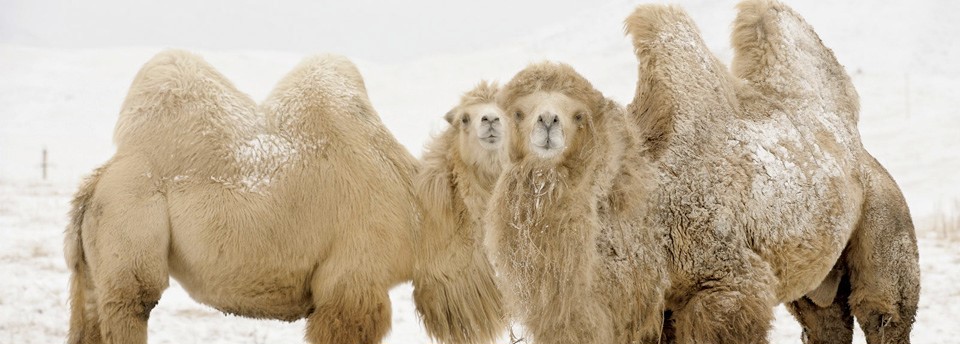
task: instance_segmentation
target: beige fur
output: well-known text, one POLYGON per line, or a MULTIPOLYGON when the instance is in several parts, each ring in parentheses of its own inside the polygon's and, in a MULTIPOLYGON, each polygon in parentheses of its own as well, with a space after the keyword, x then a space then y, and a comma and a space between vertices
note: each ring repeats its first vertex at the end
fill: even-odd
POLYGON ((657 339, 665 282, 662 255, 653 254, 663 243, 663 237, 643 229, 644 204, 635 198, 648 193, 653 175, 644 159, 637 132, 627 121, 622 107, 605 98, 569 66, 562 64, 542 63, 529 66, 514 77, 505 87, 501 105, 509 115, 511 128, 508 166, 496 185, 487 215, 487 245, 513 313, 522 323, 534 343, 625 343, 657 339))
POLYGON ((422 163, 422 167, 415 179, 415 186, 423 205, 423 228, 415 243, 418 259, 413 279, 415 289, 414 300, 429 334, 436 339, 452 343, 489 343, 497 338, 506 326, 500 291, 495 284, 493 270, 482 248, 482 229, 480 220, 494 184, 501 171, 504 134, 502 112, 495 102, 499 86, 482 81, 478 86, 463 96, 460 103, 444 117, 451 126, 428 144, 422 163))
POLYGON ((680 343, 765 343, 774 305, 787 301, 803 325, 807 342, 850 342, 851 312, 860 322, 870 343, 908 343, 919 292, 918 258, 912 223, 902 196, 894 181, 861 145, 857 127, 859 101, 850 78, 808 24, 791 9, 775 1, 753 0, 742 2, 732 37, 735 54, 732 74, 708 51, 691 19, 677 7, 642 5, 626 20, 627 32, 632 36, 639 64, 638 94, 628 109, 636 124, 643 129, 661 179, 653 195, 658 207, 648 214, 651 223, 668 233, 667 258, 670 280, 666 303, 670 319, 665 328, 677 331, 663 336, 680 343))
POLYGON ((166 51, 149 61, 135 78, 118 120, 115 137, 117 151, 113 158, 85 182, 77 194, 66 238, 66 258, 73 271, 70 343, 145 343, 147 319, 172 275, 194 299, 228 313, 251 317, 290 320, 307 318, 307 340, 314 343, 378 343, 390 328, 389 288, 412 277, 414 232, 419 229, 419 208, 412 186, 418 163, 385 128, 369 102, 361 76, 348 60, 335 56, 310 57, 293 70, 259 107, 199 57, 182 51, 166 51))

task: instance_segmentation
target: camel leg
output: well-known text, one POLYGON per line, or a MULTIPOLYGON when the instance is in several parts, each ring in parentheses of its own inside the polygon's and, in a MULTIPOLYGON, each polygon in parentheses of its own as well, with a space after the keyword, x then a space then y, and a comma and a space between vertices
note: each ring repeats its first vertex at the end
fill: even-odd
POLYGON ((826 307, 819 306, 806 296, 786 304, 786 308, 799 322, 803 330, 803 344, 851 344, 853 339, 853 316, 848 302, 850 291, 849 277, 844 275, 841 279, 834 302, 826 307))
POLYGON ((156 189, 153 179, 144 176, 144 170, 149 163, 144 159, 134 156, 128 156, 114 163, 103 175, 97 186, 96 196, 91 200, 82 234, 83 250, 93 284, 101 336, 104 343, 147 343, 147 321, 151 311, 168 285, 169 279, 167 262, 169 242, 169 225, 165 199, 156 189))
POLYGON ((725 275, 712 275, 699 279, 704 281, 693 287, 695 291, 679 308, 673 310, 672 318, 675 330, 675 342, 683 344, 716 344, 729 343, 752 344, 768 344, 767 336, 773 319, 773 309, 776 303, 771 285, 775 279, 766 264, 761 261, 759 257, 749 256, 741 263, 727 261, 725 266, 714 268, 707 268, 703 271, 730 271, 725 275))
POLYGON ((865 173, 865 197, 860 224, 851 239, 848 248, 847 265, 850 272, 851 295, 850 304, 854 314, 865 334, 869 344, 910 343, 910 332, 915 319, 920 289, 920 274, 918 253, 914 229, 907 205, 895 182, 874 159, 873 168, 865 173))
POLYGON ((372 344, 379 343, 389 330, 391 323, 391 307, 387 288, 378 279, 382 274, 369 271, 356 266, 356 259, 334 257, 315 272, 312 287, 315 309, 307 318, 306 340, 314 344, 372 344))

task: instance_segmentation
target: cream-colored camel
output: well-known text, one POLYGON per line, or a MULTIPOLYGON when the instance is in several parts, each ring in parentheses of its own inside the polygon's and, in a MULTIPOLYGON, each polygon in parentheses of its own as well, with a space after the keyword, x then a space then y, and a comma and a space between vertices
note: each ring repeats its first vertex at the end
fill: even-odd
POLYGON ((501 106, 508 115, 510 131, 509 162, 497 184, 487 212, 487 244, 514 316, 518 317, 534 343, 631 343, 655 340, 660 328, 666 271, 662 253, 663 237, 646 230, 643 218, 646 194, 650 192, 654 176, 644 158, 639 134, 628 120, 622 107, 607 99, 567 64, 542 63, 530 66, 516 75, 504 88, 501 106))
POLYGON ((120 114, 115 135, 117 153, 82 185, 73 202, 72 222, 66 233, 65 254, 73 273, 70 343, 146 343, 147 317, 173 276, 195 300, 229 313, 250 317, 289 320, 307 318, 306 339, 313 343, 378 343, 390 328, 389 288, 412 277, 415 259, 413 241, 420 226, 420 208, 412 182, 419 164, 386 129, 368 100, 360 73, 348 60, 333 55, 308 58, 285 77, 262 105, 258 106, 200 58, 186 52, 167 51, 150 60, 136 76, 120 114))
POLYGON ((494 281, 493 270, 482 247, 482 232, 481 221, 494 184, 501 171, 505 130, 501 111, 496 102, 499 86, 482 81, 472 90, 464 94, 459 105, 446 114, 445 120, 451 125, 428 145, 414 183, 424 209, 423 228, 415 243, 419 258, 413 281, 415 287, 414 300, 428 331, 434 338, 455 343, 490 343, 498 337, 506 326, 501 295, 494 281))
POLYGON ((912 223, 904 199, 893 179, 862 146, 857 128, 859 100, 850 78, 809 25, 791 9, 773 0, 751 0, 741 3, 732 36, 735 55, 731 74, 707 49, 691 19, 680 8, 649 5, 639 7, 626 21, 627 32, 632 36, 639 65, 637 93, 628 113, 646 133, 645 140, 661 179, 653 196, 659 206, 649 214, 652 223, 668 234, 667 257, 671 283, 665 299, 671 325, 678 343, 765 343, 774 305, 786 302, 804 326, 807 342, 851 342, 852 314, 858 319, 870 343, 908 343, 919 294, 918 254, 912 223))

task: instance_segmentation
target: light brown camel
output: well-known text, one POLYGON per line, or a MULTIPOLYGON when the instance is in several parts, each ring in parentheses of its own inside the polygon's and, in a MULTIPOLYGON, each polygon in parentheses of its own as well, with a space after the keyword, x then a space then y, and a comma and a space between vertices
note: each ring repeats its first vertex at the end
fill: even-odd
POLYGON ((646 229, 643 218, 647 205, 644 198, 651 190, 655 176, 644 157, 639 135, 626 116, 622 107, 607 99, 567 64, 542 63, 529 66, 514 77, 504 88, 501 105, 510 119, 509 162, 497 184, 487 213, 487 245, 513 315, 519 319, 533 343, 627 343, 655 340, 660 327, 666 272, 662 249, 664 237, 646 229))
POLYGON ((861 145, 857 130, 858 98, 849 77, 808 25, 790 9, 773 1, 756 0, 742 3, 733 33, 735 56, 732 74, 707 50, 690 18, 677 7, 642 5, 627 20, 627 31, 632 35, 639 63, 637 94, 622 125, 610 124, 616 117, 594 107, 601 96, 570 72, 535 73, 539 66, 529 67, 506 85, 501 106, 519 120, 510 142, 510 162, 497 184, 488 215, 488 244, 510 303, 536 343, 590 343, 629 342, 616 336, 621 323, 612 315, 617 310, 639 309, 647 315, 660 296, 666 311, 662 333, 650 333, 650 325, 660 326, 659 317, 636 317, 641 341, 692 343, 766 343, 774 305, 786 302, 804 326, 806 342, 848 342, 854 315, 872 343, 908 343, 919 294, 919 272, 916 242, 908 209, 893 179, 861 145), (627 248, 642 247, 640 255, 605 255, 597 238, 603 234, 604 197, 629 186, 615 180, 615 171, 630 173, 654 186, 626 193, 640 213, 634 228, 645 240, 626 237, 627 248), (642 287, 635 298, 606 299, 598 279, 610 258, 660 260, 662 265, 633 264, 648 268, 635 279, 628 274, 616 275, 642 287), (615 133, 619 127, 635 127, 641 141, 638 153, 621 153, 625 135, 615 133), (662 266, 667 278, 655 271, 662 266))
POLYGON ((632 36, 639 65, 638 93, 628 110, 637 125, 645 130, 649 153, 661 178, 654 196, 659 207, 648 215, 668 236, 667 257, 671 281, 666 300, 669 317, 667 339, 682 343, 765 343, 774 305, 785 302, 801 322, 808 343, 850 343, 853 314, 865 332, 869 343, 908 343, 919 294, 918 254, 912 222, 902 195, 894 180, 862 146, 857 128, 859 100, 849 76, 810 26, 791 9, 773 0, 751 0, 740 3, 732 37, 735 55, 731 74, 707 49, 691 19, 677 7, 642 5, 626 20, 627 32, 632 36))
POLYGON ((414 180, 415 188, 423 203, 423 229, 415 244, 419 260, 412 279, 415 287, 414 300, 429 333, 434 338, 454 343, 489 343, 497 339, 506 326, 501 294, 495 283, 493 270, 483 249, 481 219, 494 184, 501 171, 502 164, 505 129, 502 113, 496 102, 499 86, 484 81, 462 96, 460 103, 444 116, 450 126, 428 144, 422 160, 422 167, 414 180))

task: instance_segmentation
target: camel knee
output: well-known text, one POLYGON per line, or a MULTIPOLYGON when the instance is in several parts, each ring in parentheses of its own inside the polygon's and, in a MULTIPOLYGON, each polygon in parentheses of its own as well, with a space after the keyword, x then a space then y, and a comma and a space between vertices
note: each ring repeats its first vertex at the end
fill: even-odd
POLYGON ((98 312, 100 327, 100 334, 104 343, 146 343, 147 333, 147 323, 152 309, 157 305, 165 285, 145 285, 138 283, 124 283, 120 282, 101 289, 98 295, 98 312))
POLYGON ((910 343, 910 334, 915 318, 917 309, 918 293, 912 294, 913 288, 906 288, 905 295, 901 295, 897 301, 876 301, 864 296, 857 295, 857 301, 851 302, 853 313, 865 335, 869 344, 890 343, 902 344, 910 343))
POLYGON ((367 287, 362 290, 360 285, 350 285, 329 293, 322 300, 318 300, 314 310, 308 318, 306 336, 309 342, 316 344, 368 344, 379 343, 390 329, 391 313, 390 302, 386 288, 373 288, 367 287))
MULTIPOLYGON (((865 334, 869 343, 909 343, 909 334, 915 319, 918 306, 920 289, 920 273, 915 242, 892 235, 890 236, 873 235, 868 238, 858 238, 852 244, 848 263, 851 273, 850 277, 851 289, 849 303, 853 313, 865 334)), ((871 233, 860 233, 864 235, 871 233)))

